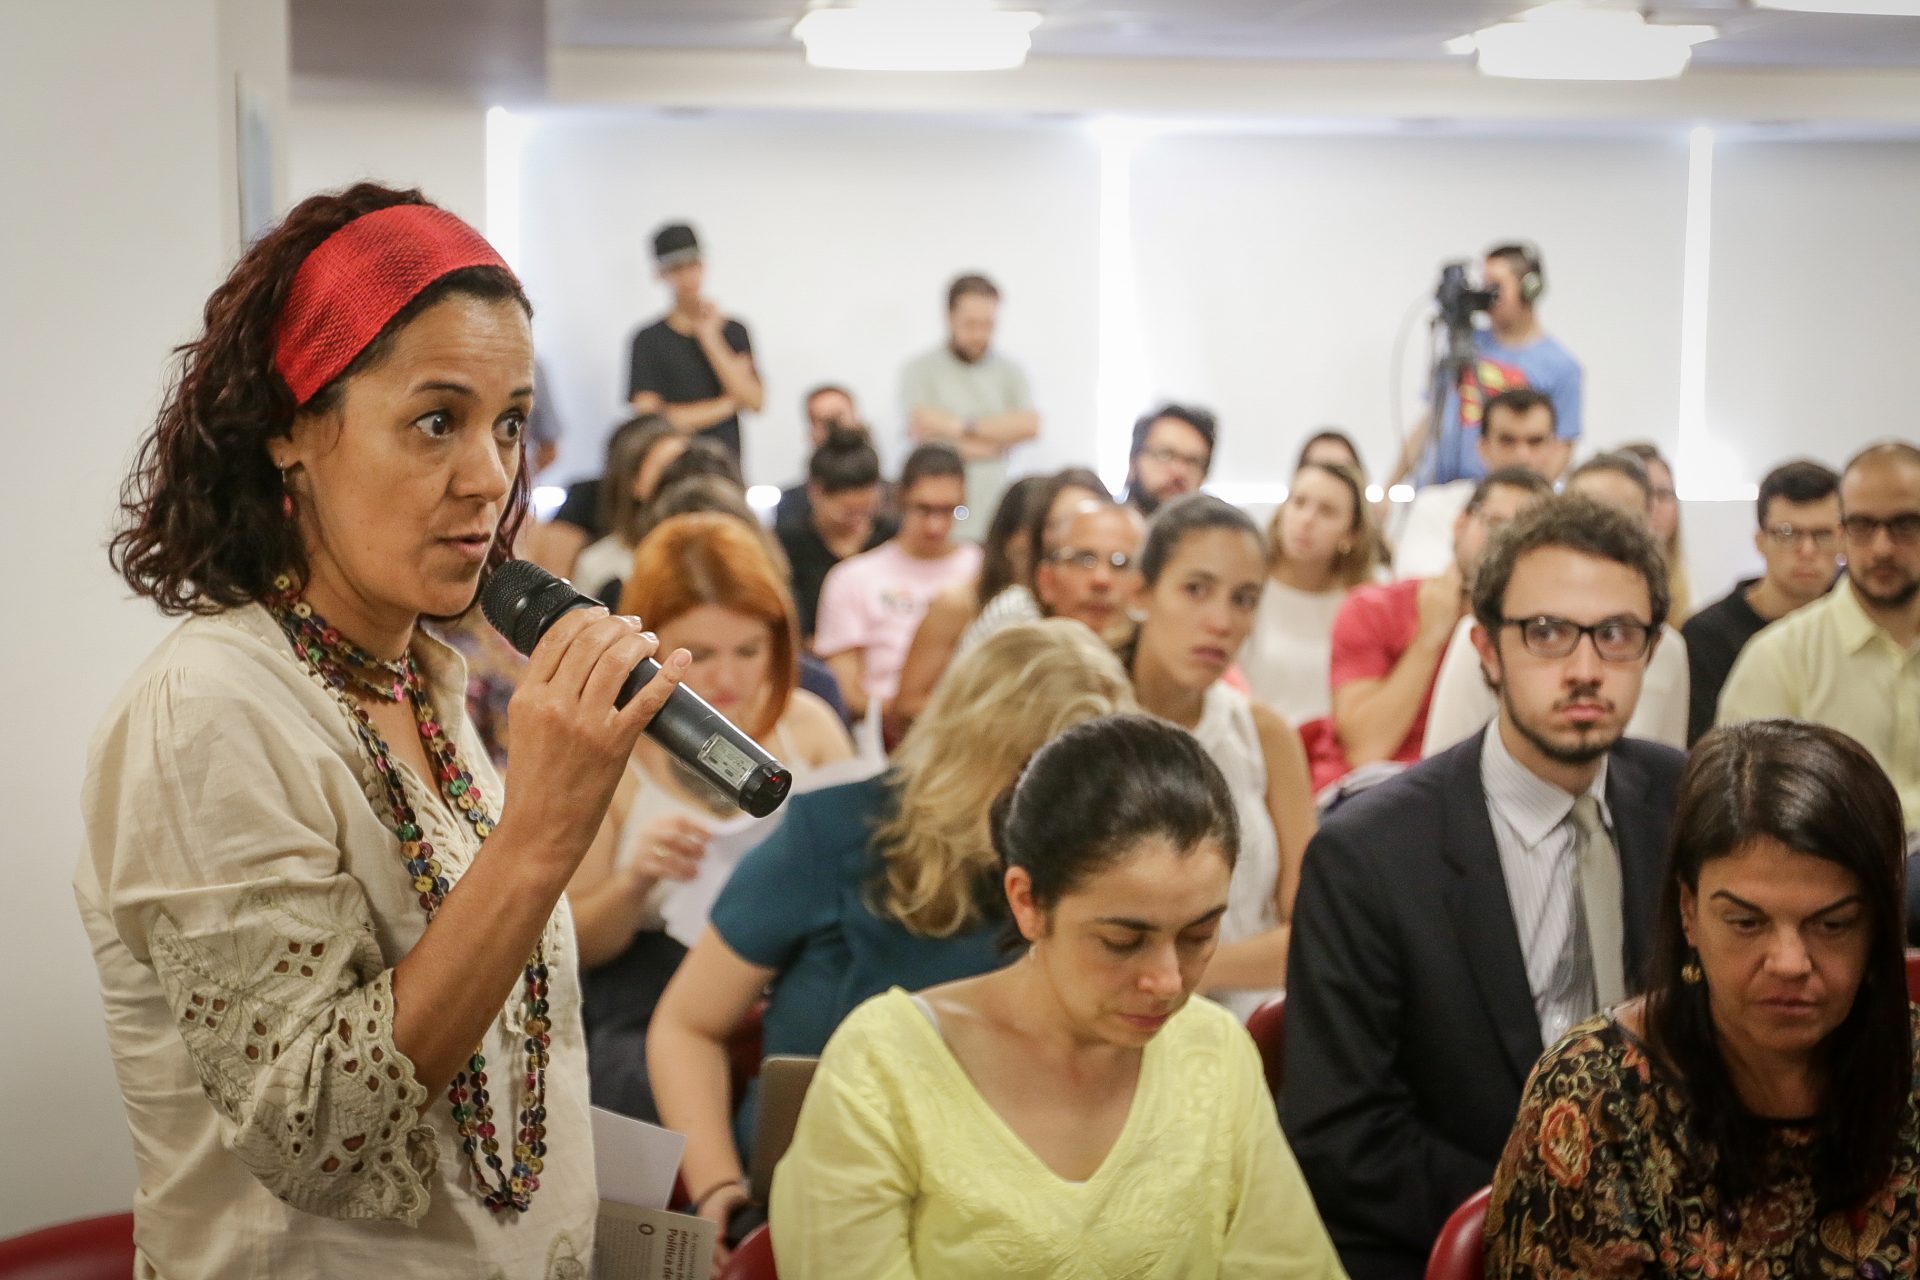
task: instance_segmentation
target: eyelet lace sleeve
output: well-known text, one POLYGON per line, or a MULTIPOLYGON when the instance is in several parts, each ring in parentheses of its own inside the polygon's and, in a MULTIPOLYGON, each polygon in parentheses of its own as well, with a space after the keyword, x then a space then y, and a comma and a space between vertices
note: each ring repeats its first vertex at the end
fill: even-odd
POLYGON ((304 1211, 331 1217, 417 1221, 428 1206, 427 1184, 436 1166, 434 1131, 419 1116, 428 1092, 416 1081, 411 1064, 393 1043, 392 972, 384 968, 355 886, 343 879, 321 889, 262 886, 245 894, 226 933, 192 937, 162 910, 149 935, 152 963, 209 1101, 226 1120, 228 1146, 262 1184, 282 1200, 304 1211))
POLYGON ((90 857, 118 938, 147 967, 218 1119, 221 1142, 274 1196, 303 1211, 338 1218, 418 1222, 427 1210, 438 1151, 435 1131, 421 1115, 427 1092, 394 1042, 391 974, 367 887, 353 873, 386 867, 388 836, 366 801, 357 762, 316 731, 299 706, 278 706, 203 670, 163 670, 128 698, 95 739, 85 796, 90 857))

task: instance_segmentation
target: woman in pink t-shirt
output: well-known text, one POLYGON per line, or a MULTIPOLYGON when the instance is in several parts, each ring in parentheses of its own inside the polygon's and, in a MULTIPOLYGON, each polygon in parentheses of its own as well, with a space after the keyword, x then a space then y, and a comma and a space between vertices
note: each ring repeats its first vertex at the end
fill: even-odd
POLYGON ((971 580, 979 572, 981 553, 978 545, 954 541, 955 522, 966 501, 964 465, 952 446, 936 443, 919 446, 907 459, 899 485, 900 527, 897 535, 878 547, 841 562, 829 572, 822 589, 813 647, 838 677, 850 714, 862 719, 872 703, 883 702, 894 693, 912 636, 932 599, 945 589, 971 580))

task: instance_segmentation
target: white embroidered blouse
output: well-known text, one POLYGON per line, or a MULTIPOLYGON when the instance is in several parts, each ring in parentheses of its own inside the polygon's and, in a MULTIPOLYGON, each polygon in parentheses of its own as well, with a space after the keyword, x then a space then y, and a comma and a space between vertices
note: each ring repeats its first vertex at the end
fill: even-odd
MULTIPOLYGON (((100 972, 107 1025, 136 1151, 138 1278, 230 1280, 376 1274, 468 1280, 583 1280, 590 1273, 596 1204, 585 1054, 572 924, 563 898, 547 928, 551 1033, 544 1168, 529 1213, 496 1217, 480 1200, 440 1081, 424 1087, 393 1043, 392 970, 427 924, 388 820, 384 789, 341 704, 311 677, 272 617, 257 605, 184 622, 125 686, 94 735, 83 797, 89 844, 74 885, 100 972)), ((497 817, 502 787, 464 712, 465 665, 455 652, 421 632, 414 649, 439 717, 497 817)), ((511 1153, 523 1087, 523 1019, 517 990, 481 1044, 503 1157, 511 1153)), ((471 863, 480 841, 433 787, 395 760, 420 823, 453 880, 471 863)))

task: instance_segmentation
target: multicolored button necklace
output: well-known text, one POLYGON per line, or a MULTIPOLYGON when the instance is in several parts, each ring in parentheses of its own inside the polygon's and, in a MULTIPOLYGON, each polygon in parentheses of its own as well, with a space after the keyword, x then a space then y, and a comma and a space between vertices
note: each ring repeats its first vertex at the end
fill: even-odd
MULTIPOLYGON (((430 920, 452 887, 410 804, 398 766, 364 708, 351 695, 357 692, 384 702, 409 701, 441 794, 483 840, 494 830, 494 819, 433 710, 424 680, 411 654, 391 663, 359 649, 315 613, 288 577, 281 576, 265 603, 312 674, 347 711, 358 739, 380 775, 403 860, 422 909, 430 920)), ((525 1093, 510 1167, 500 1153, 484 1056, 477 1050, 447 1088, 453 1117, 484 1202, 493 1212, 526 1212, 539 1185, 546 1148, 546 1075, 550 1046, 548 967, 543 939, 525 967, 522 1002, 525 1030, 525 1093)))

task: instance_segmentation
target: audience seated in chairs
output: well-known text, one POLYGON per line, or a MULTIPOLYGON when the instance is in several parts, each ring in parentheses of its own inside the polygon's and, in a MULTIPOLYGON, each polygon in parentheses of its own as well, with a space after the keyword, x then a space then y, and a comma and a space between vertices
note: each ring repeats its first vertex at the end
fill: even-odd
POLYGON ((1722 690, 1735 661, 1748 642, 1769 624, 1825 596, 1840 573, 1841 517, 1838 473, 1817 462, 1799 459, 1774 468, 1761 480, 1756 503, 1758 526, 1753 543, 1765 566, 1763 576, 1738 582, 1729 594, 1688 618, 1681 630, 1688 650, 1690 692, 1687 730, 1689 746, 1713 726, 1722 690))
POLYGON ((1901 894, 1904 822, 1895 790, 1867 752, 1839 732, 1804 722, 1774 720, 1717 730, 1697 746, 1680 789, 1646 996, 1573 1029, 1535 1068, 1494 1182, 1487 1224, 1487 1276, 1553 1280, 1707 1276, 1884 1277, 1911 1273, 1920 1221, 1920 1115, 1914 1027, 1904 968, 1901 894))
POLYGON ((1024 504, 1025 521, 1017 543, 1020 554, 1018 579, 985 600, 961 632, 954 650, 954 657, 965 653, 999 629, 1018 621, 1029 621, 1047 615, 1035 589, 1038 573, 1050 549, 1049 534, 1073 511, 1091 502, 1108 503, 1112 501, 1103 483, 1089 470, 1073 467, 1043 479, 1024 504))
POLYGON ((1352 589, 1372 582, 1381 565, 1382 545, 1364 496, 1364 482, 1359 473, 1339 464, 1306 463, 1294 474, 1284 503, 1274 511, 1267 529, 1268 572, 1256 620, 1238 659, 1251 693, 1296 726, 1328 716, 1332 705, 1328 676, 1334 619, 1352 589))
POLYGON ((962 635, 973 636, 975 623, 985 621, 992 627, 1034 620, 1041 616, 1031 592, 1033 545, 1029 533, 1049 482, 1046 477, 1027 476, 1009 485, 986 529, 979 572, 972 580, 952 585, 932 599, 914 632, 903 660, 898 687, 886 707, 887 727, 897 739, 923 710, 939 678, 959 652, 962 635))
MULTIPOLYGON (((653 1009, 687 949, 665 931, 661 911, 680 883, 696 875, 714 825, 736 815, 732 802, 711 792, 652 739, 642 736, 634 749, 599 834, 567 886, 583 972, 584 1006, 593 1102, 643 1120, 659 1119, 646 1075, 645 1037, 653 1009)), ((640 543, 619 611, 643 618, 670 649, 686 648, 693 658, 683 682, 804 778, 809 769, 852 756, 852 745, 841 722, 823 702, 795 687, 798 638, 791 603, 758 535, 723 514, 694 514, 667 520, 640 543)))
POLYGON ((913 450, 903 467, 900 484, 901 525, 895 538, 832 566, 821 588, 814 648, 834 670, 853 716, 863 719, 871 703, 883 706, 896 692, 907 649, 929 603, 944 590, 976 578, 982 557, 978 544, 955 541, 956 516, 968 498, 961 456, 947 444, 925 444, 913 450))
POLYGON ((661 486, 662 472, 685 450, 687 442, 664 417, 643 414, 616 427, 607 440, 605 470, 592 492, 591 515, 570 514, 564 505, 552 520, 528 536, 539 548, 534 558, 557 574, 576 580, 589 594, 602 590, 606 583, 625 574, 639 540, 637 525, 645 506, 661 486), (605 532, 593 540, 575 534, 582 527, 574 521, 590 518, 603 522, 605 532))
MULTIPOLYGON (((715 513, 727 516, 760 539, 768 557, 779 572, 783 583, 790 581, 792 572, 781 543, 751 510, 739 485, 728 479, 710 474, 695 474, 663 486, 645 508, 638 525, 641 541, 658 525, 677 516, 701 513, 715 513)), ((811 652, 799 650, 799 687, 825 702, 844 723, 849 718, 838 681, 828 666, 811 652)))
POLYGON ((1358 587, 1344 601, 1333 624, 1329 670, 1334 734, 1327 741, 1329 754, 1314 760, 1313 781, 1317 791, 1363 765, 1386 761, 1404 765, 1419 760, 1435 681, 1445 649, 1465 616, 1474 574, 1493 532, 1551 492, 1545 480, 1530 470, 1511 468, 1497 471, 1477 483, 1455 525, 1452 565, 1441 576, 1358 587))
MULTIPOLYGON (((683 1172, 701 1214, 724 1224, 745 1201, 741 1162, 729 1123, 725 1046, 736 1025, 770 984, 762 1041, 766 1054, 817 1055, 842 1018, 863 1000, 894 985, 915 988, 986 971, 1005 961, 995 939, 1002 920, 998 894, 982 889, 996 863, 987 824, 990 801, 1014 779, 1027 756, 1069 726, 1132 705, 1123 670, 1084 627, 1057 619, 1009 628, 954 665, 886 776, 791 797, 779 829, 741 861, 711 914, 710 926, 682 963, 653 1017, 647 1048, 649 1069, 663 1121, 688 1136, 683 1172)), ((742 1134, 752 1134, 752 1092, 739 1119, 742 1134)))
POLYGON ((803 636, 811 643, 815 633, 821 589, 829 572, 843 560, 881 546, 898 531, 894 518, 882 510, 883 488, 879 458, 864 428, 835 425, 809 457, 807 488, 809 500, 804 517, 777 521, 774 528, 790 566, 792 591, 803 636))
POLYGON ((993 811, 1007 905, 1025 951, 1010 967, 911 994, 896 988, 856 1008, 828 1043, 773 1186, 770 1227, 785 1280, 894 1275, 1052 1278, 1062 1275, 1322 1277, 1340 1276, 1339 1264, 1276 1122, 1257 1052, 1233 1016, 1194 995, 1227 910, 1238 823, 1225 779, 1190 735, 1153 717, 1129 714, 1078 725, 1041 749, 993 811))
MULTIPOLYGON (((1533 472, 1551 484, 1566 468, 1571 444, 1557 436, 1557 416, 1553 400, 1538 390, 1525 386, 1507 389, 1490 397, 1473 433, 1482 477, 1512 468, 1533 472)), ((1444 575, 1455 559, 1455 530, 1459 516, 1475 493, 1479 477, 1465 477, 1421 487, 1408 504, 1393 551, 1392 568, 1395 579, 1438 577, 1444 575)))
POLYGON ((1239 823, 1239 854, 1217 952, 1202 987, 1243 1017, 1285 982, 1287 927, 1300 860, 1314 827, 1311 787, 1299 735, 1278 715, 1221 680, 1253 623, 1266 570, 1265 548, 1258 529, 1244 512, 1209 494, 1190 494, 1162 507, 1151 522, 1139 562, 1140 582, 1133 611, 1139 626, 1121 649, 1141 707, 1192 732, 1227 779, 1239 823))
POLYGON ((1638 989, 1650 946, 1672 802, 1684 759, 1675 749, 1622 738, 1665 607, 1665 565, 1643 524, 1575 496, 1540 502, 1495 539, 1475 581, 1476 642, 1500 691, 1498 719, 1481 734, 1358 795, 1327 816, 1304 859, 1289 955, 1285 1086, 1280 1105, 1286 1130, 1349 1274, 1357 1280, 1415 1280, 1447 1215, 1491 1177, 1535 1060, 1573 1024, 1638 989))
POLYGON ((1829 725, 1860 741, 1888 774, 1900 795, 1909 832, 1920 832, 1920 651, 1920 449, 1905 441, 1888 441, 1861 451, 1843 469, 1840 490, 1847 562, 1845 580, 1821 599, 1755 635, 1735 664, 1721 696, 1717 722, 1726 724, 1754 718, 1793 717, 1829 725))

